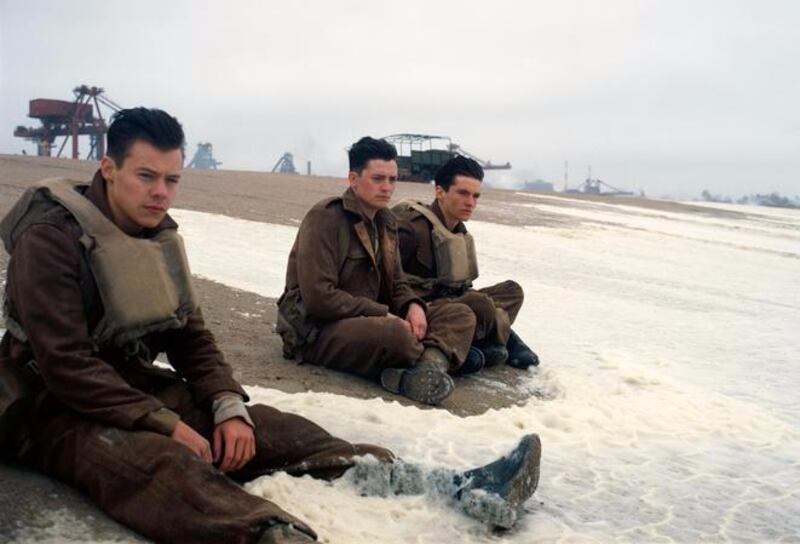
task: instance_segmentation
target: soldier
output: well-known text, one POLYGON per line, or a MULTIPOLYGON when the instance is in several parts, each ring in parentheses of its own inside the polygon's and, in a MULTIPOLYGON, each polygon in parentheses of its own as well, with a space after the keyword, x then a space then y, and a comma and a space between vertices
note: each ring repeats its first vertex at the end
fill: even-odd
POLYGON ((539 364, 538 357, 511 328, 523 302, 523 291, 519 284, 511 280, 479 290, 472 289, 472 283, 478 276, 477 257, 472 237, 463 223, 470 219, 479 199, 484 172, 480 165, 472 159, 456 155, 442 166, 435 175, 435 200, 429 205, 412 201, 403 201, 392 209, 398 217, 398 231, 403 267, 416 295, 433 304, 443 301, 462 304, 470 308, 476 320, 471 354, 478 350, 480 357, 469 357, 470 366, 462 372, 474 372, 482 368, 504 362, 516 368, 525 369, 539 364))
MULTIPOLYGON (((246 406, 247 394, 236 381, 206 326, 195 298, 182 242, 167 212, 178 190, 183 160, 184 133, 179 123, 163 111, 138 108, 117 112, 108 131, 108 151, 90 185, 51 179, 29 188, 0 225, 0 234, 10 255, 4 312, 7 331, 0 343, 0 450, 82 490, 110 516, 158 542, 313 542, 314 530, 275 504, 245 492, 236 482, 279 471, 334 479, 354 467, 350 477, 383 481, 388 492, 421 492, 432 475, 421 468, 403 463, 382 447, 345 442, 304 418, 262 405, 246 406), (153 366, 158 353, 165 353, 174 371, 153 366)), ((463 474, 438 470, 438 488, 467 512, 496 526, 511 525, 521 504, 536 489, 541 445, 535 435, 526 436, 508 457, 463 474)))
POLYGON ((285 357, 352 373, 381 382, 384 388, 422 403, 439 404, 453 392, 453 382, 448 373, 457 373, 467 357, 475 324, 474 313, 464 304, 441 304, 429 306, 413 293, 402 270, 399 256, 395 217, 387 210, 397 179, 397 150, 386 141, 364 136, 349 149, 349 187, 342 196, 323 200, 311 209, 302 222, 289 258, 284 295, 279 302, 280 312, 278 331, 283 339, 285 357))

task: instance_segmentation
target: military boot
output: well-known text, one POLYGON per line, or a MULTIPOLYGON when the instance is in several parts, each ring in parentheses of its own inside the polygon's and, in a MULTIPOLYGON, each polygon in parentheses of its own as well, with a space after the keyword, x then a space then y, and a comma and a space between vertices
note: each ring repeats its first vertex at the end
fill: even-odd
POLYGON ((453 391, 454 387, 452 379, 447 373, 449 361, 445 354, 437 348, 431 347, 426 347, 414 367, 409 369, 397 368, 389 368, 382 371, 381 378, 381 384, 388 391, 405 396, 415 401, 431 405, 437 405, 447 398, 453 391))
POLYGON ((510 366, 520 369, 526 369, 531 366, 539 366, 539 358, 512 329, 511 329, 509 339, 506 345, 508 353, 508 360, 505 362, 510 366))
POLYGON ((511 528, 515 523, 520 509, 524 503, 537 489, 540 474, 541 442, 537 434, 529 434, 522 439, 515 449, 505 456, 487 465, 467 471, 457 477, 456 484, 461 486, 456 495, 463 510, 469 515, 491 526, 507 529, 511 528))
POLYGON ((506 362, 510 356, 506 346, 496 343, 482 343, 476 345, 481 352, 483 353, 486 367, 495 366, 506 362))
POLYGON ((539 481, 541 450, 541 443, 538 435, 530 434, 525 436, 509 454, 487 465, 463 472, 447 468, 430 468, 400 460, 387 463, 370 456, 357 459, 354 467, 347 472, 345 478, 351 482, 363 496, 415 495, 424 494, 436 497, 443 497, 454 502, 468 515, 490 526, 507 529, 513 526, 524 503, 535 491, 539 481))
POLYGON ((483 352, 475 346, 470 346, 468 354, 465 360, 455 373, 455 375, 461 376, 477 372, 485 367, 485 357, 483 352))

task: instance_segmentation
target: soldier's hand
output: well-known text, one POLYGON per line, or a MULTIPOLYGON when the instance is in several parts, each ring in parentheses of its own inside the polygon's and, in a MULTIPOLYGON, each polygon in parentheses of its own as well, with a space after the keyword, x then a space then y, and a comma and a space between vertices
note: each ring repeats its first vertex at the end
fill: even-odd
POLYGON ((409 333, 414 334, 410 322, 390 312, 388 313, 387 313, 386 317, 396 319, 403 323, 406 328, 408 329, 409 333))
POLYGON ((406 320, 411 326, 412 331, 417 340, 420 341, 425 337, 427 330, 427 318, 424 310, 418 303, 413 303, 409 305, 407 313, 406 320))
POLYGON ((192 428, 180 420, 171 436, 172 439, 184 445, 204 461, 208 463, 212 463, 211 449, 208 441, 204 438, 192 428))
POLYGON ((217 425, 213 434, 213 440, 214 462, 222 472, 233 472, 241 468, 254 457, 256 450, 255 439, 253 430, 241 417, 234 417, 217 425))

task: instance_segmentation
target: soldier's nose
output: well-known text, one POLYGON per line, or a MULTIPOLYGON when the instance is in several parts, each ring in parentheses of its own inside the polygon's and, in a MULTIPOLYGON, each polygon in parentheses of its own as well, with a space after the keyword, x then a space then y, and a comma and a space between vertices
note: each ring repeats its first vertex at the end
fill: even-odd
POLYGON ((166 180, 157 180, 151 187, 151 193, 153 197, 158 198, 165 198, 168 193, 166 184, 166 180))

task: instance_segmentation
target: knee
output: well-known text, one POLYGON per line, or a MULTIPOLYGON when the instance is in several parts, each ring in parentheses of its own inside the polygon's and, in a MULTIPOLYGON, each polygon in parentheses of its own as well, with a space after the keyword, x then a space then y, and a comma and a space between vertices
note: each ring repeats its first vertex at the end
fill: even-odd
POLYGON ((380 331, 373 339, 377 347, 391 352, 392 358, 403 359, 410 358, 411 361, 419 354, 420 346, 414 335, 403 320, 387 318, 380 331))
POLYGON ((475 315, 478 322, 491 322, 494 318, 496 308, 492 299, 488 295, 476 291, 471 293, 470 294, 469 298, 464 301, 475 315))
POLYGON ((257 430, 266 427, 268 427, 276 421, 280 420, 283 414, 278 410, 270 406, 258 403, 260 404, 247 405, 246 408, 257 430))
POLYGON ((478 320, 472 307, 466 304, 458 302, 460 303, 450 303, 442 310, 446 310, 438 318, 453 324, 458 324, 467 329, 474 329, 478 320))

